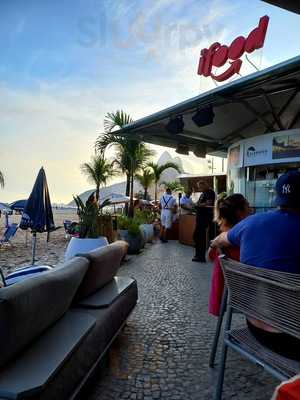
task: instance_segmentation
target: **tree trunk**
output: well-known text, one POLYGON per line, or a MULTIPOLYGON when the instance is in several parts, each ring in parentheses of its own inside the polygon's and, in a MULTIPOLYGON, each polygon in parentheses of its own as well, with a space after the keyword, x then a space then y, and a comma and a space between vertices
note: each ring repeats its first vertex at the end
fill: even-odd
POLYGON ((155 182, 155 205, 157 201, 157 190, 158 184, 159 183, 155 182))
POLYGON ((126 174, 126 191, 125 195, 129 197, 130 193, 130 174, 126 174))
POLYGON ((144 188, 144 200, 147 200, 148 190, 147 188, 144 188))
MULTIPOLYGON (((130 175, 128 174, 126 174, 126 190, 125 194, 128 198, 130 194, 130 175)), ((126 203, 125 206, 125 215, 128 216, 128 211, 129 213, 128 207, 128 203, 126 203)))
POLYGON ((96 199, 98 204, 99 199, 100 195, 99 197, 100 191, 100 187, 98 184, 96 187, 96 199))
POLYGON ((133 199, 134 195, 133 190, 134 192, 134 181, 133 170, 132 168, 132 173, 130 183, 130 205, 129 212, 128 216, 131 218, 135 217, 134 216, 134 204, 133 199))

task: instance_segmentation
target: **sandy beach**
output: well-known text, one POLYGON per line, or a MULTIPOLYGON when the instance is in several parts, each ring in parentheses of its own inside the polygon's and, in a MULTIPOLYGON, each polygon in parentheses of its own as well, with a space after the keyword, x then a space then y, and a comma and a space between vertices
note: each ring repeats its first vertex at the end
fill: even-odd
MULTIPOLYGON (((36 263, 38 265, 51 265, 53 266, 63 262, 64 254, 68 241, 65 237, 65 232, 63 226, 64 219, 77 220, 76 210, 59 210, 53 209, 54 219, 56 226, 61 226, 61 228, 50 234, 50 240, 47 244, 47 233, 37 234, 36 263)), ((32 255, 32 236, 30 232, 23 231, 19 229, 11 242, 13 246, 0 246, 0 265, 5 275, 8 273, 21 266, 28 265, 31 263, 32 255), (27 247, 26 244, 26 234, 27 236, 27 247)), ((20 223, 21 215, 13 215, 9 217, 9 222, 20 223)), ((4 231, 5 220, 3 215, 0 220, 0 233, 2 237, 4 231)))

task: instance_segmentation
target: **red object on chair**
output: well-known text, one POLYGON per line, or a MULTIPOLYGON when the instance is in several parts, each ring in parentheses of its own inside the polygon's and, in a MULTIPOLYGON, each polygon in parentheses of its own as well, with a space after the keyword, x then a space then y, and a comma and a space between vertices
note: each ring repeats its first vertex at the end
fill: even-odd
POLYGON ((284 382, 276 388, 275 392, 272 398, 272 400, 300 400, 300 375, 294 376, 291 380, 284 382))
MULTIPOLYGON (((212 275, 211 280, 210 292, 209 297, 209 313, 215 316, 219 316, 222 299, 224 288, 224 278, 222 269, 220 264, 218 251, 215 249, 209 249, 209 258, 214 262, 212 275)), ((239 248, 230 247, 226 249, 226 255, 230 258, 237 261, 239 260, 240 254, 239 248)))

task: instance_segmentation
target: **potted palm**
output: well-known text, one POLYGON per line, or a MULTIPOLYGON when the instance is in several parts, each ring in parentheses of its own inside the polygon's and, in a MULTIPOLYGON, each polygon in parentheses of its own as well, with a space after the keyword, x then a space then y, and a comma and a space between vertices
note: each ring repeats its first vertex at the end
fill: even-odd
POLYGON ((108 241, 106 237, 100 235, 101 230, 99 226, 99 217, 101 209, 109 204, 109 201, 105 201, 99 206, 94 192, 90 196, 85 205, 78 195, 73 197, 77 207, 77 213, 79 218, 78 231, 78 237, 72 237, 67 247, 65 254, 65 261, 80 253, 85 253, 96 248, 108 245, 108 241))

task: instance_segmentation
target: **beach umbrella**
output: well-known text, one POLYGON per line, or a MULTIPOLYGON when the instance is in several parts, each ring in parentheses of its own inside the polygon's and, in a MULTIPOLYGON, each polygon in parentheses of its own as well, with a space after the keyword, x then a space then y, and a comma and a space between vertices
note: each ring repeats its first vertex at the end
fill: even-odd
POLYGON ((22 216, 20 224, 20 228, 24 230, 30 229, 33 235, 32 258, 32 264, 33 266, 35 261, 36 241, 36 234, 39 233, 48 232, 47 242, 49 239, 49 232, 56 230, 54 223, 52 210, 48 187, 45 172, 43 168, 41 168, 36 179, 34 186, 25 206, 22 216))
POLYGON ((102 203, 108 200, 110 204, 122 204, 129 203, 130 201, 130 197, 115 193, 111 193, 110 195, 105 197, 102 203))
POLYGON ((130 202, 130 197, 121 194, 115 193, 111 193, 110 195, 106 196, 102 202, 101 201, 101 205, 105 202, 109 202, 107 205, 113 206, 114 210, 115 213, 116 211, 116 205, 122 204, 126 204, 130 202))
POLYGON ((28 200, 18 200, 16 201, 15 201, 10 204, 9 205, 10 209, 16 211, 22 212, 24 209, 26 205, 27 201, 28 200))
POLYGON ((0 202, 0 211, 3 212, 10 212, 12 211, 8 204, 0 202))

